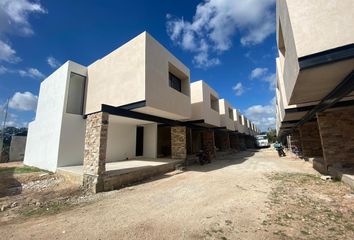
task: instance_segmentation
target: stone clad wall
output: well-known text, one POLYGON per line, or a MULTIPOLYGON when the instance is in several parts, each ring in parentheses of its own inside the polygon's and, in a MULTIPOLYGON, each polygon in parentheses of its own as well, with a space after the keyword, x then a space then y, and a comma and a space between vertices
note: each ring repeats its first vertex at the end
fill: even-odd
POLYGON ((239 137, 238 135, 230 135, 230 144, 231 148, 239 151, 241 149, 239 137))
POLYGON ((203 132, 203 147, 204 149, 207 153, 210 159, 215 159, 216 157, 215 149, 215 145, 214 132, 211 130, 207 130, 203 132))
POLYGON ((215 133, 215 142, 217 147, 221 150, 229 150, 230 148, 230 142, 229 133, 227 132, 219 132, 215 133))
POLYGON ((186 131, 186 127, 182 126, 174 126, 176 127, 171 127, 171 157, 174 159, 186 159, 187 157, 187 142, 186 140, 187 136, 186 131))
POLYGON ((244 135, 239 135, 239 140, 240 150, 242 151, 247 149, 246 142, 246 136, 244 135))
POLYGON ((333 111, 322 112, 317 114, 317 120, 319 127, 323 151, 324 160, 326 169, 328 169, 328 166, 335 165, 354 165, 354 107, 333 111))
POLYGON ((103 191, 103 175, 105 171, 106 153, 107 146, 108 124, 108 113, 99 112, 94 114, 88 115, 86 122, 85 145, 84 153, 83 172, 83 186, 87 189, 96 192, 103 191))
POLYGON ((301 140, 301 145, 304 158, 305 157, 322 157, 323 155, 321 140, 320 136, 317 122, 308 122, 299 127, 301 140))
POLYGON ((299 150, 301 150, 302 146, 301 142, 301 138, 300 133, 298 128, 296 129, 295 130, 295 131, 291 133, 290 138, 291 143, 291 147, 295 147, 294 146, 298 147, 299 150))

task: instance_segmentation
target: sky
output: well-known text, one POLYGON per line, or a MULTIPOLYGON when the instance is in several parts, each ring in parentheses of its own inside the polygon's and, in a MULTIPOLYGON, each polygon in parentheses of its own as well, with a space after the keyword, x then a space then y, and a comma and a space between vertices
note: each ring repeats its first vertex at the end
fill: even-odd
POLYGON ((238 109, 263 130, 275 127, 275 60, 277 53, 275 31, 275 0, 190 0, 186 1, 168 0, 103 1, 97 0, 41 0, 0 0, 0 121, 2 122, 5 103, 9 98, 9 114, 7 126, 25 127, 34 119, 40 83, 68 59, 87 66, 120 46, 144 31, 147 31, 190 69, 191 81, 203 80, 218 92, 220 98, 225 98, 233 107, 238 109))

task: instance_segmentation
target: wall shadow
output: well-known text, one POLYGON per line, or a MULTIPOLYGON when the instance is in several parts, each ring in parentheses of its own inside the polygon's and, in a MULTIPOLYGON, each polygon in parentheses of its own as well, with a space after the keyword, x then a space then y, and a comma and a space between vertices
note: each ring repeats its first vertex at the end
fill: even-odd
POLYGON ((201 165, 196 162, 195 163, 188 166, 186 166, 186 171, 190 171, 207 172, 216 170, 224 168, 233 165, 241 164, 246 161, 251 157, 255 155, 260 150, 258 149, 247 149, 247 150, 235 153, 232 153, 224 156, 218 157, 215 159, 209 164, 201 165))

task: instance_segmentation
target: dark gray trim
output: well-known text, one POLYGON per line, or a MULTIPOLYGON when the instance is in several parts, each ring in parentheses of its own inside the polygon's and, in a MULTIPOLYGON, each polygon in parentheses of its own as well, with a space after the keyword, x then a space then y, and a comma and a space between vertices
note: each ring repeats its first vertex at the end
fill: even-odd
MULTIPOLYGON (((285 109, 285 113, 288 114, 294 113, 305 112, 313 110, 316 106, 317 105, 310 105, 312 106, 299 107, 297 108, 285 109)), ((343 101, 335 103, 331 108, 337 108, 341 107, 354 106, 354 100, 350 100, 346 101, 343 101)))
POLYGON ((314 54, 302 57, 298 59, 300 70, 303 70, 319 66, 349 59, 354 58, 354 44, 350 44, 344 46, 328 50, 314 54))
POLYGON ((141 100, 143 101, 140 101, 124 105, 119 106, 119 108, 126 109, 126 110, 130 110, 138 108, 141 108, 146 106, 146 100, 141 100))
POLYGON ((325 110, 330 108, 336 104, 343 98, 349 94, 354 91, 354 69, 341 83, 337 85, 337 87, 324 97, 318 105, 306 114, 296 126, 297 127, 301 125, 315 117, 316 113, 321 112, 325 110))
POLYGON ((114 107, 109 105, 103 104, 101 106, 101 111, 103 112, 110 113, 108 114, 119 116, 131 118, 148 121, 159 123, 162 123, 170 125, 181 125, 181 122, 164 118, 151 115, 142 113, 136 112, 119 107, 114 107))

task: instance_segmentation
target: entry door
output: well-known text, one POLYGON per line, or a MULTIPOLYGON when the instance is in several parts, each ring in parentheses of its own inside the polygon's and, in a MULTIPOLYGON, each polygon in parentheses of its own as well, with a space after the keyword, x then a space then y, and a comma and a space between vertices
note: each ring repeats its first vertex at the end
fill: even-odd
POLYGON ((136 137, 136 156, 143 156, 143 147, 144 131, 144 127, 140 126, 137 126, 136 137))

